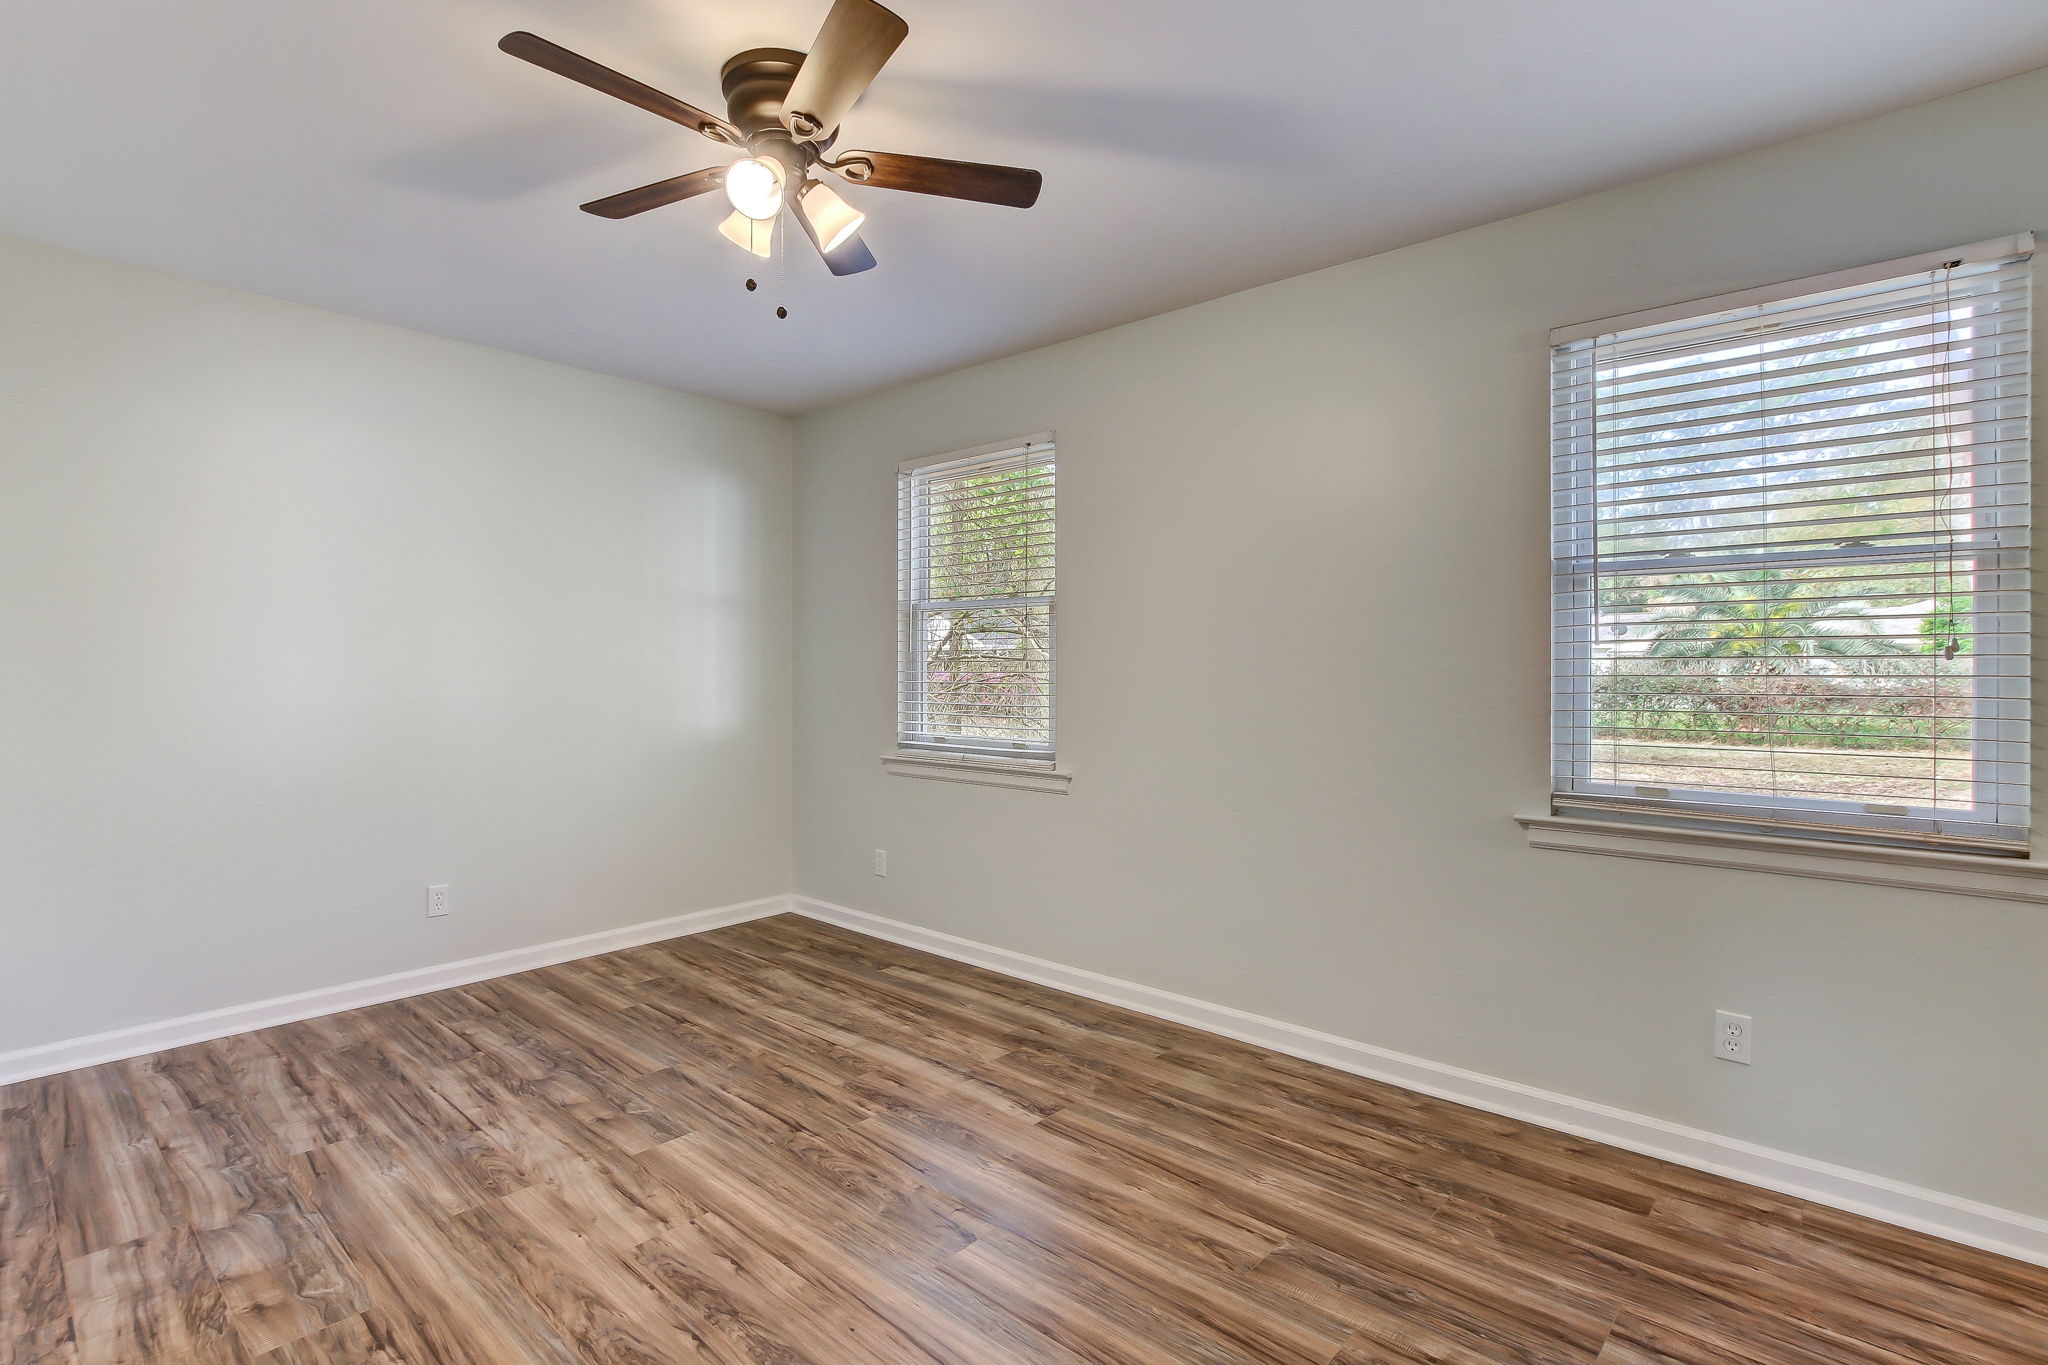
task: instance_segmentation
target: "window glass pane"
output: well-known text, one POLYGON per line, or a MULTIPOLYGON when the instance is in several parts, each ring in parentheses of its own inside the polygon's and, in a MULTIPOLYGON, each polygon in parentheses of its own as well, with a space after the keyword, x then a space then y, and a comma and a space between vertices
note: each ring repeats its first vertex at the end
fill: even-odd
POLYGON ((928 573, 927 599, 969 600, 1050 594, 1053 576, 1053 469, 1048 461, 1025 466, 931 477, 923 481, 926 512, 924 551, 928 573))
POLYGON ((917 614, 915 647, 922 685, 912 727, 928 736, 1039 746, 1051 743, 1052 614, 1049 604, 965 609, 926 609, 917 614))
MULTIPOLYGON (((1772 791, 1833 801, 1969 809, 1980 797, 1972 749, 1997 708, 1979 705, 1979 644, 1998 652, 2001 639, 1979 636, 1980 624, 1995 626, 1971 590, 1975 563, 1918 562, 1697 573, 1603 575, 1603 638, 1591 642, 1592 772, 1595 781, 1719 792, 1772 791)), ((2009 738, 2024 741, 2023 726, 2013 721, 2009 738)))

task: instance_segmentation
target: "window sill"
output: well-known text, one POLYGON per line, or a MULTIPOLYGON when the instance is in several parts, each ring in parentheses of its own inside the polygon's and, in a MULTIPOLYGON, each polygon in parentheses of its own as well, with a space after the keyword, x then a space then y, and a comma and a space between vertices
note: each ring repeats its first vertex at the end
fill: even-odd
POLYGON ((1007 761, 989 758, 904 752, 882 755, 881 761, 886 771, 897 776, 1016 789, 1054 794, 1066 794, 1071 784, 1071 774, 1057 770, 1049 762, 1007 761))
POLYGON ((1681 829, 1549 815, 1517 815, 1531 847, 1621 857, 1683 863, 2044 904, 2048 904, 2048 865, 2030 860, 1865 845, 1829 844, 1783 837, 1681 829))

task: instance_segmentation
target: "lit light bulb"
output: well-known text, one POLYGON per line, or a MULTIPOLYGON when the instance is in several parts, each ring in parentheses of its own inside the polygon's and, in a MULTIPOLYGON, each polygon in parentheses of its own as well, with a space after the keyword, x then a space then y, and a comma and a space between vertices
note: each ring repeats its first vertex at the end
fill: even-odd
POLYGON ((771 158, 744 158, 732 164, 725 173, 724 184, 728 200, 736 210, 750 219, 765 220, 774 218, 781 210, 784 200, 784 172, 780 163, 771 158))
POLYGON ((798 194, 797 207, 804 224, 822 254, 829 254, 852 238, 865 221, 865 216, 850 205, 822 182, 812 182, 798 194))

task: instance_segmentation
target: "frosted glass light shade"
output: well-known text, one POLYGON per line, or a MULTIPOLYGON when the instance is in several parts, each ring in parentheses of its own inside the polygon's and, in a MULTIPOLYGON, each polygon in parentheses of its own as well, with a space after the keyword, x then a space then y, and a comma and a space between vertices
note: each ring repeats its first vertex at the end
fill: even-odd
POLYGON ((866 217, 848 204, 830 188, 821 182, 813 182, 800 193, 797 206, 821 252, 828 254, 843 244, 860 230, 866 217))
POLYGON ((772 254, 773 220, 756 219, 736 210, 720 223, 719 231, 724 237, 757 256, 767 258, 772 254))

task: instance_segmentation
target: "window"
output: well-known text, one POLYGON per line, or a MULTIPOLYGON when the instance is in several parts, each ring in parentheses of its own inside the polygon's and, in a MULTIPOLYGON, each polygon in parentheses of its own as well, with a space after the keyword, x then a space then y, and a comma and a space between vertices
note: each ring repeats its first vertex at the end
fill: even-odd
POLYGON ((2025 854, 2029 830, 2029 238, 2022 237, 1567 330, 1553 336, 1553 811, 1579 815, 1988 853, 2025 854))
POLYGON ((1050 762, 1054 754, 1054 450, 1049 435, 904 466, 899 475, 899 747, 921 752, 1050 762))

